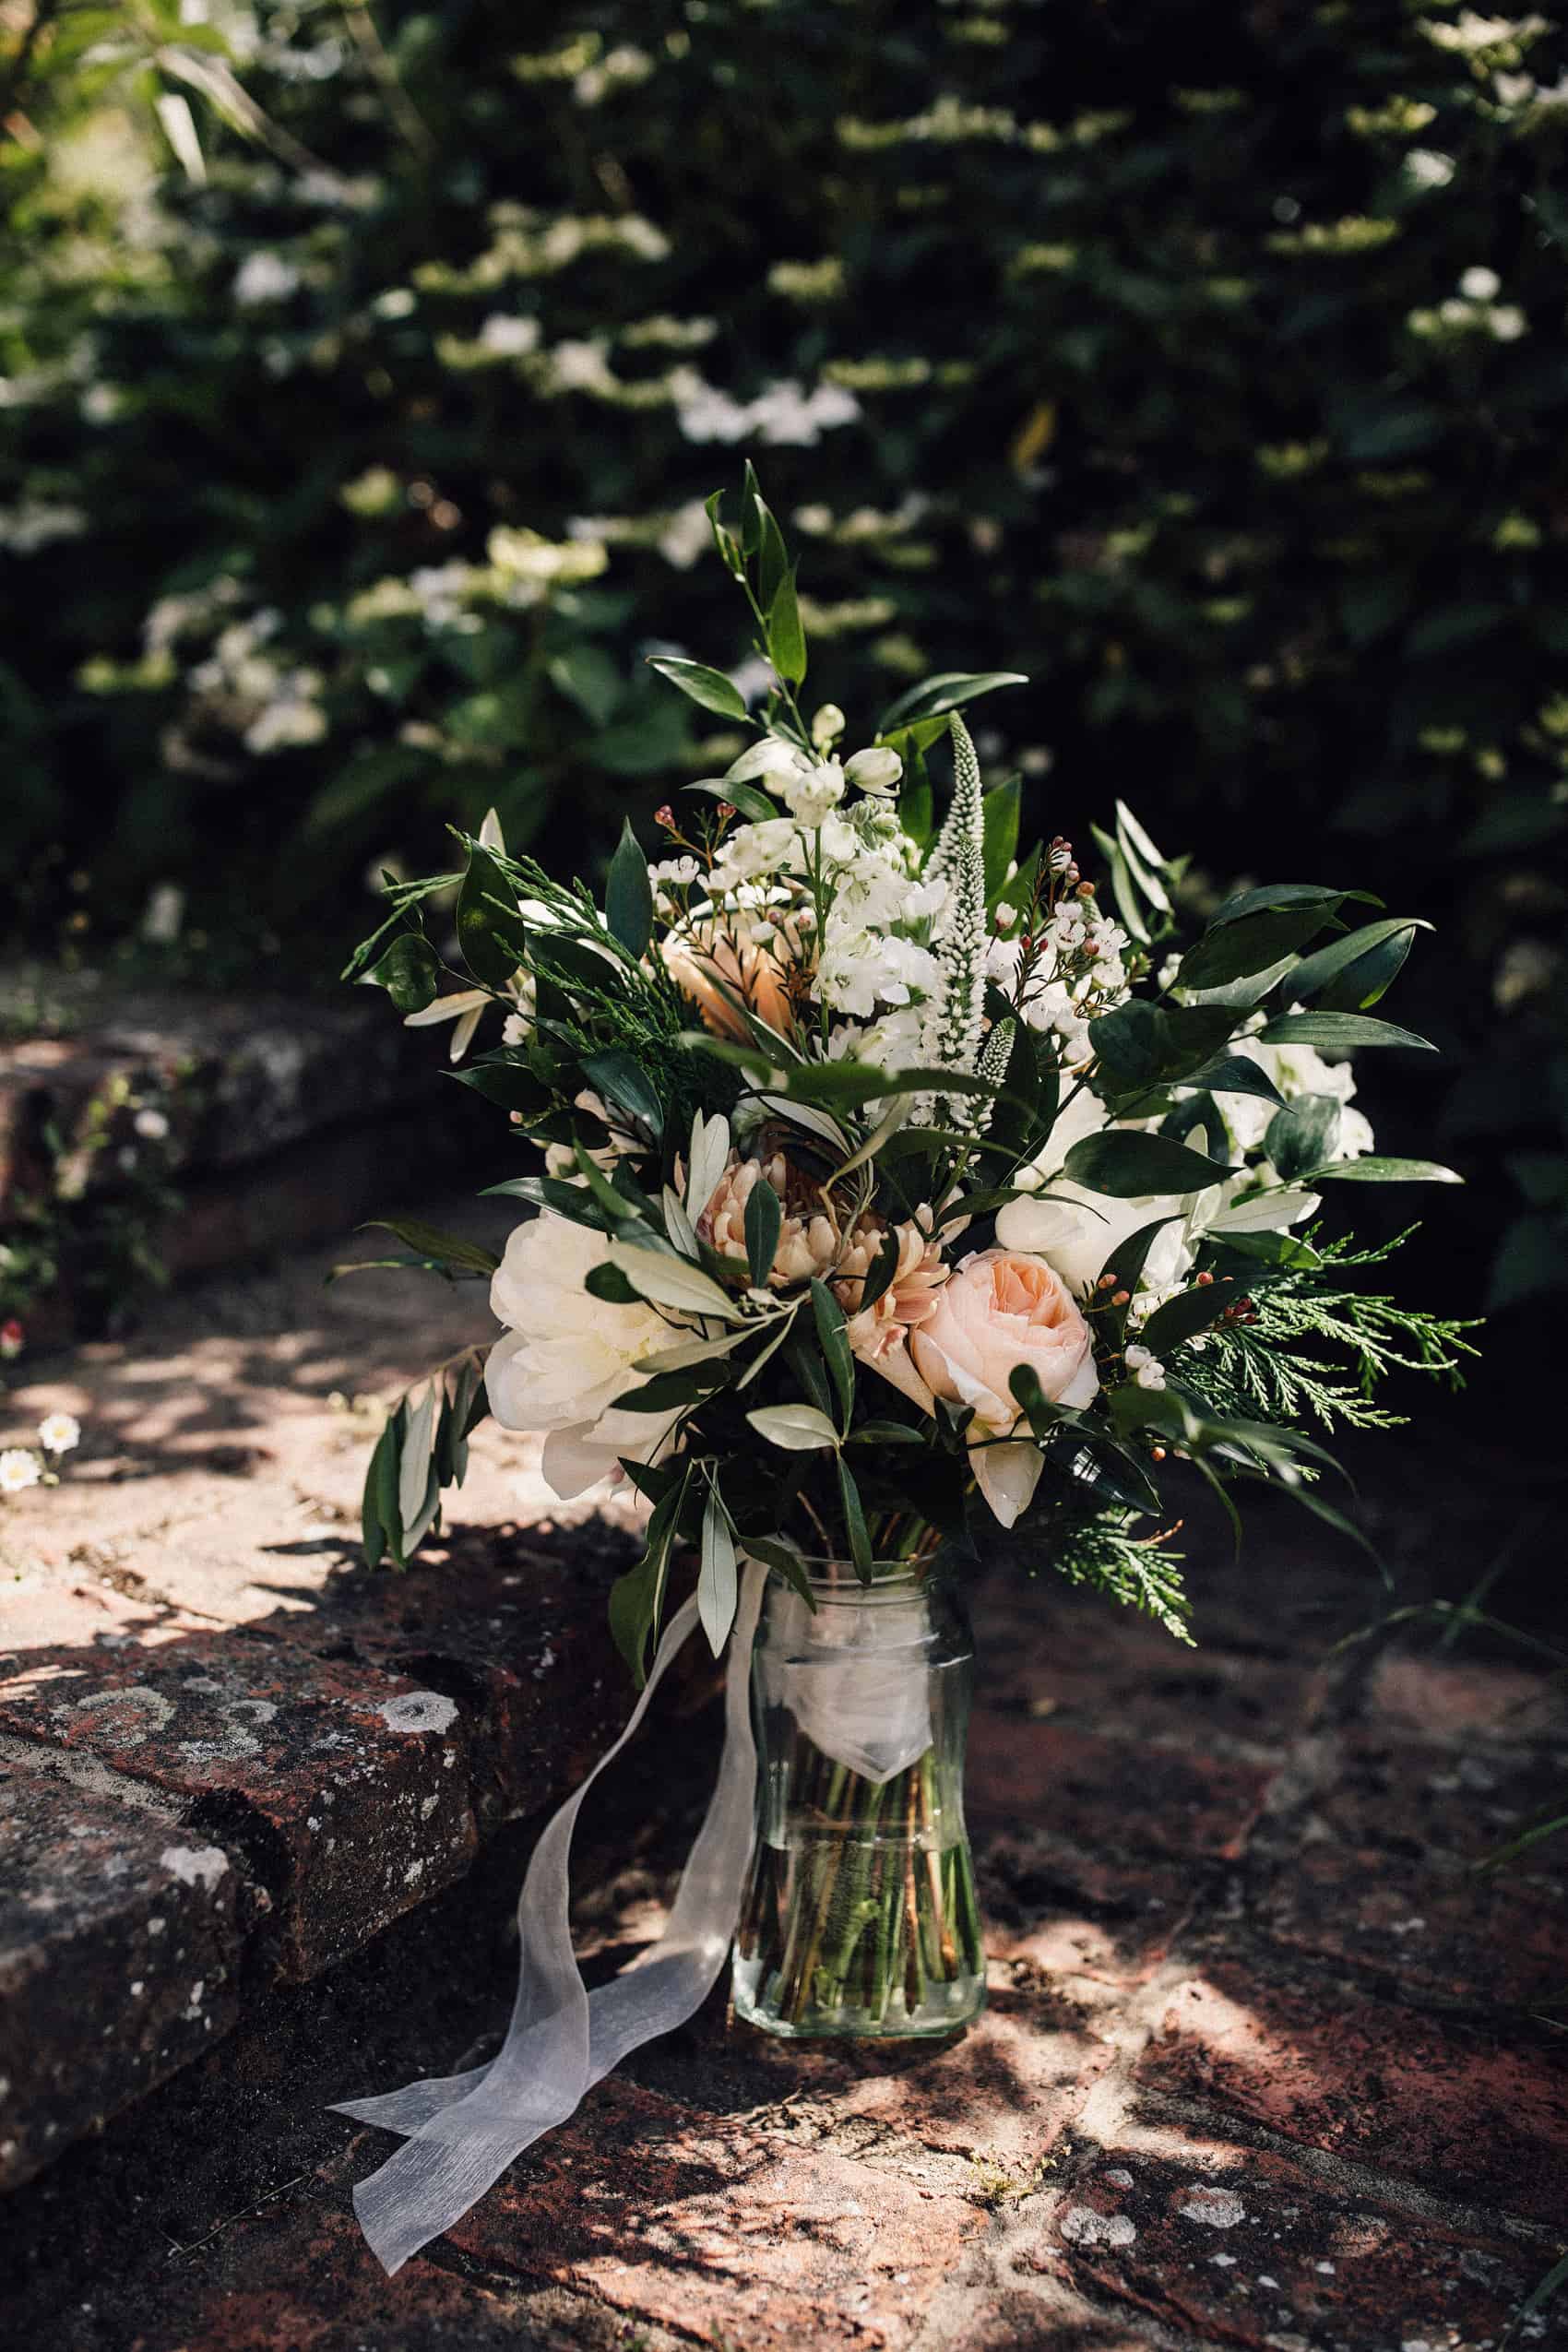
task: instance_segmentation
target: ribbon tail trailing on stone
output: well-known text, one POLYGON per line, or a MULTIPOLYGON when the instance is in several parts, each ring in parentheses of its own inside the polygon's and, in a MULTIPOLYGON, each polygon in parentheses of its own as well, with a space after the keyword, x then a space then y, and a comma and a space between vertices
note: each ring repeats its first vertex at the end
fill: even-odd
POLYGON ((723 1752, 712 1799, 683 1872, 665 1932, 654 1946, 607 1984, 588 1994, 577 1966, 570 1936, 568 1865, 573 1831, 588 1789, 637 1730, 659 1682, 697 1623, 696 1600, 686 1601, 666 1628, 643 1693, 621 1736, 546 1827, 532 1858, 519 1900, 520 1972, 512 2020, 501 2051, 489 2064, 452 2077, 424 2079, 391 2094, 340 2103, 334 2111, 403 2134, 405 2144, 354 2190, 354 2206, 367 2242, 390 2275, 429 2240, 450 2228, 529 2145, 572 2116, 587 2092, 633 2049, 693 2016, 721 1971, 735 1930, 753 1844, 755 1756, 749 1705, 749 1664, 766 1571, 747 1562, 727 1669, 723 1752))

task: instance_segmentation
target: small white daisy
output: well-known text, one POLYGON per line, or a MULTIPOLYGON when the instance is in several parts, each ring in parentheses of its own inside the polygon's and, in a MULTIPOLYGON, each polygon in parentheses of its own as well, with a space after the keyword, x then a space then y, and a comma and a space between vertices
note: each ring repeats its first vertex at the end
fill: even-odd
POLYGON ((39 1482, 42 1473, 38 1457, 30 1452, 20 1448, 11 1448, 0 1452, 0 1493, 16 1494, 39 1482))

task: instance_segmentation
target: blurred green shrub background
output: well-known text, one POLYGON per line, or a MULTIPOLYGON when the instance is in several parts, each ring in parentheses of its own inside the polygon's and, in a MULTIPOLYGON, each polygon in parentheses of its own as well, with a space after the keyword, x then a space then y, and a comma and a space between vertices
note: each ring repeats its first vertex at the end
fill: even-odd
POLYGON ((1125 796, 1167 849, 1194 848, 1206 873, 1363 883, 1439 924, 1396 1008, 1457 1058, 1390 1076, 1392 1122, 1479 1180, 1443 1231, 1463 1303, 1518 1301, 1568 1280, 1568 502, 1564 259, 1568 81, 1561 26, 1430 1, 1136 7, 1112 0, 649 0, 576 6, 336 0, 3 0, 0 42, 6 243, 0 265, 0 565, 11 618, 0 653, 9 950, 232 983, 326 980, 363 927, 375 872, 440 861, 445 824, 498 806, 509 844, 586 862, 724 748, 641 659, 662 647, 734 667, 748 652, 698 502, 751 456, 802 550, 814 699, 841 702, 855 731, 904 682, 933 669, 1018 668, 1033 685, 985 705, 983 754, 1022 771, 1036 828, 1080 832, 1125 796))

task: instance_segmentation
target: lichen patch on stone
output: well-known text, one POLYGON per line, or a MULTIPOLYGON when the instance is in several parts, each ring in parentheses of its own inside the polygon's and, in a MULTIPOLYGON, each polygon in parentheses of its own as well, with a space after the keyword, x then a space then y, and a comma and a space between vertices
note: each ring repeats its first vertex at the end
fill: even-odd
POLYGON ((194 1847, 184 1846, 174 1846, 163 1849, 159 1858, 160 1864, 183 1883, 214 1887, 220 1882, 230 1867, 227 1856, 217 1847, 194 1847))
POLYGON ((456 1701, 435 1692, 421 1691, 398 1695, 385 1702, 377 1710, 389 1729, 401 1733, 445 1732, 458 1715, 456 1701))

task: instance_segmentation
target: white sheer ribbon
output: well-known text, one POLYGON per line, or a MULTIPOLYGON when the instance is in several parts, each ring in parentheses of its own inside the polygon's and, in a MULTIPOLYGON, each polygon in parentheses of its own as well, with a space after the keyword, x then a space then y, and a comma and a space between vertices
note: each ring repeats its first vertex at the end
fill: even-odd
POLYGON ((586 2093, 634 2049, 685 2022, 699 2008, 724 1965, 736 1926, 754 1836, 755 1753, 749 1706, 749 1667, 766 1571, 747 1562, 727 1669, 723 1751, 712 1799, 685 1867, 663 1936, 619 1975, 589 1994, 577 1967, 570 1936, 568 1866, 572 1835, 587 1790, 636 1732, 660 1680, 698 1621, 695 1598, 683 1605, 663 1633, 647 1681, 624 1732, 542 1832, 519 1898, 520 1971, 512 2020, 502 2049, 487 2065, 447 2078, 426 2078, 392 2094, 340 2103, 334 2111, 403 2134, 405 2144, 354 2190, 354 2205, 367 2241, 390 2275, 431 2239, 449 2229, 529 2144, 573 2115, 586 2093))

